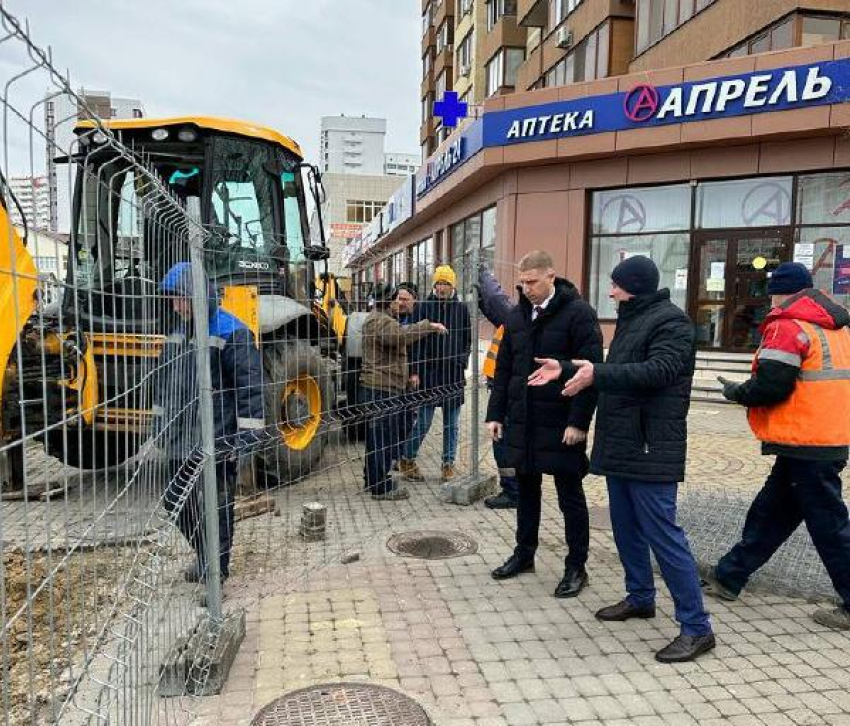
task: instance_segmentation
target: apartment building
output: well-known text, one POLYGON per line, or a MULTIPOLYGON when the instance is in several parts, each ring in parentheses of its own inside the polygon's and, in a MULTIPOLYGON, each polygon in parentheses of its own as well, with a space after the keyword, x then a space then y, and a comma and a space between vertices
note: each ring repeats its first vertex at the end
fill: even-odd
MULTIPOLYGON (((673 300, 694 319, 701 349, 751 351, 769 305, 765 287, 771 271, 783 261, 796 260, 810 267, 817 285, 847 305, 850 298, 850 39, 850 0, 517 0, 514 25, 526 32, 523 62, 497 87, 489 83, 479 115, 464 121, 432 150, 417 174, 413 215, 348 262, 356 277, 375 279, 384 259, 405 260, 411 270, 419 259, 468 263, 475 249, 509 285, 515 260, 534 247, 553 253, 559 272, 575 282, 599 313, 606 337, 612 335, 616 311, 607 296, 610 269, 627 256, 646 253, 656 261, 673 300)), ((505 59, 513 41, 498 46, 505 59)), ((458 5, 442 10, 444 20, 458 5)))

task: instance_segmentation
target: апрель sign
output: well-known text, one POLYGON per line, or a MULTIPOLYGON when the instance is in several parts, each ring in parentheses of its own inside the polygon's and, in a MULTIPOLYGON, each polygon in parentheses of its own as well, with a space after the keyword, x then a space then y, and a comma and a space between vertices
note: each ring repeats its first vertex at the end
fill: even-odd
POLYGON ((490 147, 655 126, 732 117, 844 102, 850 98, 850 60, 845 59, 803 66, 759 71, 742 75, 709 79, 662 87, 640 84, 629 91, 485 114, 483 120, 483 146, 490 147))

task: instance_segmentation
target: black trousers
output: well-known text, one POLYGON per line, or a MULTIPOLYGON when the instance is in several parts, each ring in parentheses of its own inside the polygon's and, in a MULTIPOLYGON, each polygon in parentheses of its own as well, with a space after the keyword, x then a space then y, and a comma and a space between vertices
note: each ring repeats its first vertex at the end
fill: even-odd
POLYGON ((846 461, 814 461, 778 456, 763 488, 752 503, 745 520, 741 540, 717 563, 716 574, 721 583, 736 593, 741 591, 753 573, 765 564, 801 523, 805 523, 815 547, 845 608, 850 609, 850 522, 847 508, 842 498, 842 485, 840 474, 846 465, 846 461))
MULTIPOLYGON (((583 476, 577 473, 573 475, 558 475, 554 477, 560 509, 564 517, 565 535, 568 550, 565 560, 565 567, 581 569, 586 565, 589 549, 589 515, 582 483, 583 476)), ((524 561, 533 560, 538 546, 538 538, 541 515, 542 491, 542 475, 535 473, 518 473, 519 493, 517 512, 517 532, 515 554, 524 561)))
MULTIPOLYGON (((202 572, 207 573, 205 537, 203 483, 200 459, 192 456, 185 460, 174 460, 170 461, 168 485, 164 500, 164 507, 172 516, 175 524, 196 553, 202 572)), ((221 578, 229 577, 229 566, 234 530, 234 504, 238 463, 224 460, 216 462, 216 475, 218 492, 219 548, 220 555, 219 559, 221 578)))

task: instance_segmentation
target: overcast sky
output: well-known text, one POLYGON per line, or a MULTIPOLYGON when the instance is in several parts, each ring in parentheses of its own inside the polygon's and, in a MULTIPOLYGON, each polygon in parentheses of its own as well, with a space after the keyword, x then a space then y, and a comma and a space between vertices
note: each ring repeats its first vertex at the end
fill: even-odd
POLYGON ((30 20, 32 35, 39 45, 52 45, 54 63, 70 70, 74 86, 111 91, 113 95, 141 99, 148 116, 189 115, 216 115, 240 118, 274 127, 298 140, 310 160, 317 161, 320 116, 342 114, 386 117, 388 124, 387 151, 416 153, 419 149, 420 17, 418 0, 74 0, 5 0, 7 11, 30 20))

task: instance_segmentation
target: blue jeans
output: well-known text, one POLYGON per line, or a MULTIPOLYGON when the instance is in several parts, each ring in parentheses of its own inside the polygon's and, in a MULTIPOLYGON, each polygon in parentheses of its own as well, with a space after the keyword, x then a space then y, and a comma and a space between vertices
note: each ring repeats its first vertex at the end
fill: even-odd
POLYGON ((706 635, 712 631, 709 618, 704 606, 697 567, 684 532, 676 522, 677 484, 672 482, 657 483, 624 479, 608 476, 607 481, 614 538, 624 570, 628 602, 636 607, 648 607, 654 604, 656 593, 650 556, 650 548, 656 559, 664 581, 674 601, 676 620, 680 623, 682 635, 706 635))
POLYGON ((801 523, 805 522, 815 547, 846 609, 850 610, 850 522, 847 508, 842 498, 842 484, 840 475, 846 461, 810 461, 777 456, 770 475, 748 511, 740 541, 718 562, 715 574, 724 586, 736 593, 742 590, 753 573, 765 564, 801 523))
POLYGON ((362 386, 360 398, 362 404, 369 406, 366 415, 366 451, 364 469, 364 488, 374 494, 384 494, 394 489, 394 484, 390 475, 392 461, 399 458, 402 445, 409 431, 410 414, 404 394, 390 392, 362 386))
MULTIPOLYGON (((442 464, 453 464, 457 454, 459 419, 462 403, 458 400, 448 400, 440 404, 443 415, 443 435, 442 464)), ((437 405, 425 405, 418 409, 418 413, 412 433, 405 446, 405 459, 412 460, 416 458, 423 442, 429 431, 433 420, 437 405)))

